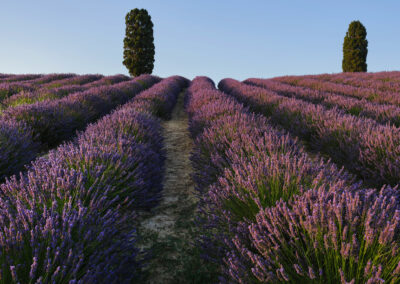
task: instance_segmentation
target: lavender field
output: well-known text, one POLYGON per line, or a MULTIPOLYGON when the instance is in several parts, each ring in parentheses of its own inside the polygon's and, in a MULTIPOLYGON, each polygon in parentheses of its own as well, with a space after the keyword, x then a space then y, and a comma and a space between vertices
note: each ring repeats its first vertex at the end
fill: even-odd
POLYGON ((68 74, 26 75, 0 74, 0 254, 0 283, 359 283, 400 283, 400 115, 400 72, 375 73, 347 73, 278 77, 269 79, 251 78, 243 81, 227 78, 217 83, 206 77, 196 77, 192 81, 180 76, 163 78, 147 74, 136 77, 68 74))

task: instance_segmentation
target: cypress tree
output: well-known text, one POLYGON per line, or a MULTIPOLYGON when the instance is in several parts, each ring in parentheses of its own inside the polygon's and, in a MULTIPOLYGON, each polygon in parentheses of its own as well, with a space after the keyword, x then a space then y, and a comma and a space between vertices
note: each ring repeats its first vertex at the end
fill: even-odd
POLYGON ((367 33, 366 29, 360 21, 354 21, 350 23, 347 33, 344 38, 343 49, 343 57, 342 66, 343 72, 367 72, 367 65, 366 61, 368 50, 368 42, 366 38, 367 33))
POLYGON ((131 76, 138 76, 142 74, 151 74, 154 67, 154 60, 155 50, 153 32, 153 24, 147 10, 135 8, 128 13, 125 18, 126 26, 126 34, 124 40, 124 44, 123 63, 127 68, 131 76))

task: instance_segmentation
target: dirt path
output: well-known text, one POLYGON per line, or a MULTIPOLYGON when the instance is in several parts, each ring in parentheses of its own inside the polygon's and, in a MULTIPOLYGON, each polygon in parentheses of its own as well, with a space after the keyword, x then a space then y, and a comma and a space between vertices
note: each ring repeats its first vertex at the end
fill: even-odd
POLYGON ((192 169, 189 157, 193 146, 193 142, 188 133, 188 119, 183 106, 183 100, 184 94, 180 93, 177 104, 174 109, 170 120, 163 122, 164 134, 164 141, 167 153, 164 182, 163 197, 159 206, 155 207, 152 211, 140 216, 140 225, 138 229, 138 233, 142 240, 140 244, 142 248, 150 249, 152 252, 151 260, 145 262, 150 264, 144 269, 145 279, 144 283, 183 283, 177 279, 182 277, 182 272, 190 254, 193 254, 189 250, 191 245, 194 227, 193 220, 197 201, 194 192, 194 184, 191 178, 192 169))

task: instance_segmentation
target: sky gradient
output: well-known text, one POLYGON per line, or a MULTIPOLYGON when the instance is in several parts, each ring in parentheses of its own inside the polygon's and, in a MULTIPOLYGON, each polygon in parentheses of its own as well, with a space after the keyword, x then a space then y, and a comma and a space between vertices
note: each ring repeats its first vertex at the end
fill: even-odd
POLYGON ((198 75, 206 75, 217 81, 227 76, 241 80, 251 77, 264 77, 341 72, 342 48, 343 39, 349 24, 353 20, 359 20, 366 26, 369 52, 367 59, 368 71, 383 71, 400 70, 400 16, 400 1, 261 1, 244 1, 224 0, 210 1, 146 0, 138 1, 82 0, 2 1, 0 11, 0 39, 0 73, 75 73, 128 74, 127 69, 122 65, 123 41, 125 30, 125 15, 132 8, 146 8, 153 20, 156 52, 154 74, 164 77, 177 74, 191 79, 198 75))

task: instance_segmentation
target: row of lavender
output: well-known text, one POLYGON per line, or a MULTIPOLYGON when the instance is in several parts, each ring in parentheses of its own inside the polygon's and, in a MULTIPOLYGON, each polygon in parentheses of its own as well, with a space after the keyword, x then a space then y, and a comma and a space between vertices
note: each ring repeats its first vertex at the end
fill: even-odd
POLYGON ((322 77, 343 78, 359 78, 367 80, 379 80, 383 82, 399 82, 400 80, 400 71, 384 71, 380 72, 346 72, 331 74, 307 75, 310 77, 322 77))
POLYGON ((337 83, 332 82, 314 78, 311 78, 307 76, 288 76, 286 77, 282 77, 274 78, 273 80, 293 85, 306 87, 319 90, 320 91, 334 93, 352 97, 359 99, 363 99, 372 102, 383 104, 390 104, 400 106, 400 100, 399 89, 396 87, 393 89, 383 91, 369 86, 355 86, 347 84, 337 83))
POLYGON ((260 79, 252 78, 244 81, 244 83, 265 88, 284 96, 297 98, 317 104, 321 104, 328 108, 332 108, 336 107, 350 114, 357 116, 361 116, 373 119, 380 123, 385 124, 389 123, 399 127, 400 125, 400 107, 393 105, 384 105, 370 102, 365 100, 361 100, 351 97, 333 93, 329 93, 309 88, 282 83, 278 81, 269 79, 260 79))
POLYGON ((37 84, 41 84, 51 82, 49 81, 59 80, 70 77, 75 76, 74 74, 70 73, 63 74, 59 74, 53 73, 55 74, 45 74, 47 75, 41 74, 0 74, 0 83, 4 83, 6 82, 10 83, 15 82, 25 82, 37 84))
POLYGON ((367 283, 396 282, 400 280, 400 239, 400 197, 397 191, 387 186, 379 190, 365 189, 349 174, 337 168, 332 164, 317 157, 312 159, 289 135, 270 126, 266 118, 251 113, 234 99, 217 90, 210 79, 202 77, 194 79, 188 91, 186 101, 186 109, 190 118, 190 130, 196 141, 192 160, 195 170, 194 178, 201 198, 199 205, 199 221, 204 233, 200 241, 207 259, 221 266, 221 283, 258 283, 288 281, 294 283, 325 282, 332 283, 367 283))
POLYGON ((378 186, 385 184, 397 185, 400 178, 400 166, 399 162, 400 156, 400 130, 396 127, 388 125, 382 125, 373 120, 346 114, 337 109, 328 109, 321 105, 317 105, 293 98, 288 98, 271 91, 261 88, 244 84, 232 79, 224 79, 219 84, 220 89, 230 94, 249 105, 252 110, 263 114, 271 118, 274 123, 282 126, 292 133, 302 138, 311 149, 329 155, 336 163, 344 165, 348 169, 356 173, 366 180, 378 186))
POLYGON ((0 77, 0 82, 12 82, 21 81, 34 80, 42 77, 45 75, 39 74, 18 74, 20 75, 12 74, 1 74, 0 77))
POLYGON ((138 263, 140 253, 135 246, 135 233, 132 225, 135 219, 134 211, 154 205, 160 195, 164 158, 160 122, 153 114, 163 113, 167 114, 171 111, 178 93, 187 85, 187 80, 181 77, 171 77, 138 94, 134 99, 90 126, 72 142, 66 143, 51 151, 47 157, 40 158, 33 162, 27 173, 20 175, 19 179, 14 176, 1 186, 0 208, 2 212, 0 220, 1 274, 1 280, 5 283, 130 283, 135 280, 142 264, 138 263))
POLYGON ((80 78, 84 79, 82 83, 88 82, 100 79, 103 76, 99 75, 91 75, 77 76, 73 74, 51 74, 47 75, 42 75, 39 77, 33 77, 33 79, 27 80, 16 80, 18 77, 22 79, 31 78, 27 75, 17 75, 14 80, 6 81, 0 83, 0 100, 3 100, 15 94, 22 92, 29 92, 34 91, 42 87, 48 89, 53 87, 53 84, 57 85, 57 82, 59 82, 61 87, 61 83, 70 81, 72 82, 77 81, 78 84, 81 80, 80 78))
POLYGON ((90 88, 105 85, 109 85, 129 80, 129 77, 122 75, 117 75, 104 77, 100 75, 83 75, 79 76, 71 74, 51 74, 31 81, 7 83, 0 84, 0 109, 3 110, 11 106, 15 106, 25 104, 30 104, 38 101, 59 99, 71 93, 86 90, 90 88), (40 83, 37 82, 40 78, 40 83))
POLYGON ((74 74, 48 74, 50 75, 40 77, 25 81, 7 81, 4 79, 0 79, 0 101, 1 101, 13 95, 23 91, 27 91, 26 92, 35 90, 42 82, 45 83, 49 82, 53 80, 59 80, 72 77, 74 74))
POLYGON ((143 75, 132 80, 123 82, 110 86, 103 86, 90 88, 86 91, 73 93, 61 99, 50 101, 45 101, 27 105, 6 109, 0 117, 0 179, 17 172, 22 169, 24 165, 28 163, 41 153, 57 145, 61 142, 72 137, 77 130, 81 130, 89 123, 108 113, 114 108, 119 105, 126 102, 139 92, 161 80, 156 77, 148 75, 143 75))
POLYGON ((339 83, 359 87, 368 88, 372 88, 376 90, 385 91, 398 91, 400 88, 400 72, 380 72, 376 73, 368 73, 364 74, 356 73, 357 74, 345 73, 332 74, 312 75, 307 77, 316 79, 330 81, 335 83, 339 83))

